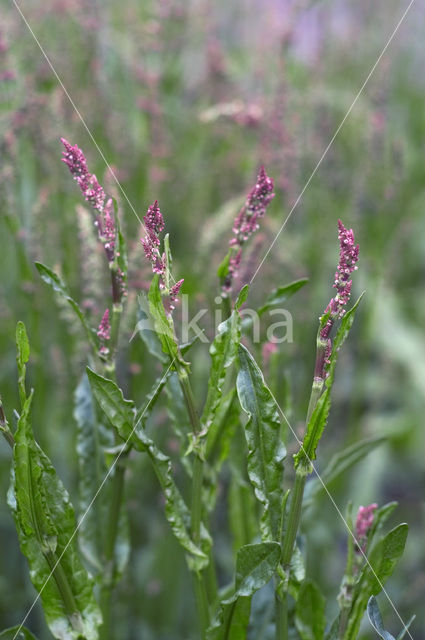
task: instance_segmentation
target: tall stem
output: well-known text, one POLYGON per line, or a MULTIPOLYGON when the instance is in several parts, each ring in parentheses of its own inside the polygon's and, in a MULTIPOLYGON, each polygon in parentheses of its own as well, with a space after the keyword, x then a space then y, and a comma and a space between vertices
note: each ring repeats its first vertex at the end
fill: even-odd
MULTIPOLYGON (((307 476, 310 471, 301 466, 296 470, 294 485, 291 492, 291 498, 285 535, 282 548, 281 565, 286 575, 286 579, 280 594, 276 592, 275 596, 276 600, 276 640, 287 640, 288 634, 287 594, 290 565, 294 549, 296 538, 300 524, 304 491, 307 476)), ((313 383, 306 418, 306 428, 307 428, 316 405, 322 391, 323 381, 315 377, 313 383)), ((322 354, 318 352, 317 359, 321 358, 322 354)))
MULTIPOLYGON (((125 469, 123 457, 129 455, 127 450, 120 455, 120 460, 116 463, 114 473, 111 480, 111 500, 110 500, 103 553, 105 564, 103 575, 103 581, 100 596, 103 620, 102 629, 102 640, 109 640, 111 636, 111 600, 114 587, 114 578, 116 566, 115 550, 124 491, 125 469)), ((116 356, 121 318, 123 309, 118 294, 117 274, 115 270, 111 269, 113 303, 111 325, 110 352, 109 358, 105 366, 106 373, 116 382, 116 356)), ((116 433, 115 438, 116 444, 123 443, 116 433)))
MULTIPOLYGON (((202 503, 203 473, 204 473, 203 462, 198 452, 195 452, 192 474, 191 526, 191 532, 194 543, 198 545, 201 539, 202 503)), ((196 409, 195 402, 187 370, 178 363, 178 377, 185 401, 192 428, 193 435, 197 437, 200 431, 200 420, 196 409)), ((195 593, 200 623, 203 637, 209 624, 209 607, 205 584, 201 572, 195 572, 195 593)))

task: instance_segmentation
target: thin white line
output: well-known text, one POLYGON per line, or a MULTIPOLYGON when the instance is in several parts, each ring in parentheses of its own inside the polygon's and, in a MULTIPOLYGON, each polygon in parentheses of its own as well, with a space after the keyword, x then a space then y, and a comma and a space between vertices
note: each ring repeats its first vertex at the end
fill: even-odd
POLYGON ((302 442, 297 435, 270 388, 268 388, 281 414, 308 461, 335 509, 343 522, 347 530, 376 579, 383 593, 387 598, 390 604, 410 638, 414 640, 410 632, 384 586, 374 570, 360 544, 344 517, 334 499, 305 450, 302 442))
POLYGON ((67 90, 49 58, 17 3, 16 0, 12 0, 12 1, 39 48, 41 52, 64 92, 76 113, 104 162, 120 190, 134 214, 146 233, 145 226, 140 218, 113 170, 107 160, 105 156, 87 125, 84 119, 67 90))
MULTIPOLYGON (((61 87, 84 127, 117 185, 138 221, 142 227, 145 233, 148 233, 144 223, 140 218, 113 170, 97 142, 94 137, 72 98, 63 83, 60 77, 31 27, 17 3, 16 0, 12 0, 12 1, 40 50, 61 87)), ((175 285, 176 281, 171 273, 170 278, 175 285)))
POLYGON ((45 581, 20 625, 12 640, 16 640, 16 639, 32 610, 40 598, 43 591, 48 583, 54 572, 78 531, 80 527, 99 494, 115 467, 118 461, 130 440, 133 434, 150 405, 156 393, 173 365, 175 358, 174 358, 156 387, 156 389, 133 428, 130 434, 120 450, 93 497, 87 508, 81 517, 73 533, 66 544, 63 550, 45 581))
POLYGON ((410 0, 410 2, 396 26, 394 30, 379 56, 354 99, 346 114, 342 120, 307 181, 280 228, 250 281, 251 284, 268 256, 295 209, 299 203, 325 157, 355 105, 374 72, 400 27, 415 0, 410 0))
MULTIPOLYGON (((279 236, 317 171, 322 162, 357 101, 397 32, 414 1, 411 0, 408 6, 388 41, 367 77, 346 114, 337 129, 281 227, 250 281, 252 283, 262 265, 273 247, 279 236)), ((67 90, 21 10, 16 1, 12 0, 14 4, 56 78, 106 165, 137 219, 144 229, 144 225, 100 148, 67 90)), ((96 499, 116 465, 153 398, 151 398, 104 478, 66 545, 19 627, 13 639, 15 640, 59 563, 67 550, 96 499)), ((277 401, 272 394, 277 406, 299 445, 304 452, 316 475, 352 538, 359 548, 365 560, 410 638, 413 639, 399 613, 366 556, 333 498, 315 467, 305 451, 302 444, 277 401)), ((173 360, 158 385, 157 390, 173 364, 173 360)))

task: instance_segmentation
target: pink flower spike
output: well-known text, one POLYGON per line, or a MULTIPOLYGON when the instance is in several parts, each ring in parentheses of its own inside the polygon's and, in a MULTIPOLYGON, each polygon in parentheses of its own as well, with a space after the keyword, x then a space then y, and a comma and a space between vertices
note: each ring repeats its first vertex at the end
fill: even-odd
POLYGON ((253 234, 259 229, 259 219, 263 217, 269 204, 275 195, 273 191, 274 185, 273 179, 268 176, 265 171, 264 166, 261 166, 258 174, 256 183, 249 193, 245 203, 237 215, 234 222, 232 230, 234 235, 231 239, 229 243, 233 254, 230 259, 228 273, 222 285, 223 295, 227 296, 232 288, 232 284, 238 273, 242 258, 242 246, 249 238, 253 234))
POLYGON ((110 341, 110 333, 111 329, 109 317, 109 309, 106 310, 103 316, 97 332, 98 337, 103 341, 110 341))
POLYGON ((375 502, 365 507, 360 506, 358 512, 356 522, 356 536, 358 541, 362 542, 366 537, 373 523, 374 517, 374 513, 378 506, 375 502))
POLYGON ((147 258, 152 264, 153 272, 163 276, 165 270, 165 260, 163 255, 162 257, 159 250, 160 242, 158 234, 163 230, 164 226, 163 216, 162 215, 157 200, 148 208, 146 215, 143 217, 146 233, 145 237, 141 239, 141 242, 147 258))
POLYGON ((359 253, 359 245, 355 245, 353 230, 345 228, 341 220, 338 220, 338 235, 340 246, 339 260, 334 282, 333 287, 337 289, 337 294, 330 301, 324 312, 330 314, 327 323, 321 330, 320 334, 322 338, 327 339, 336 320, 342 318, 345 313, 346 307, 350 298, 352 284, 352 280, 349 279, 352 272, 358 269, 357 264, 359 253))
POLYGON ((78 184, 82 193, 87 201, 92 205, 95 210, 102 212, 106 196, 104 191, 97 179, 96 176, 89 173, 85 157, 81 149, 77 145, 73 146, 65 139, 61 137, 61 141, 65 148, 62 159, 68 167, 72 175, 78 184))
POLYGON ((182 285, 184 281, 184 279, 181 279, 172 286, 170 290, 170 297, 175 298, 178 296, 182 285))
POLYGON ((230 246, 241 245, 259 228, 258 219, 264 216, 267 207, 275 195, 273 191, 274 183, 272 179, 267 175, 263 166, 261 166, 255 186, 251 190, 244 205, 236 217, 233 227, 233 231, 235 235, 230 242, 230 246))

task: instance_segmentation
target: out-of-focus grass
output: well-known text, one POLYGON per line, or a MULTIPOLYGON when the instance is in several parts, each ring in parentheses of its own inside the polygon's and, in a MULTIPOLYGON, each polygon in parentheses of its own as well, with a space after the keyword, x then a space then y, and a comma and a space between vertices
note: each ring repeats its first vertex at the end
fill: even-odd
MULTIPOLYGON (((262 228, 262 240, 253 259, 258 265, 401 15, 402 7, 396 1, 291 3, 266 0, 251 2, 99 2, 79 0, 49 0, 45 2, 21 2, 22 9, 140 218, 153 199, 158 198, 170 233, 178 277, 184 277, 191 308, 206 305, 213 309, 217 288, 215 270, 224 253, 234 215, 262 162, 276 181, 276 197, 262 228)), ((399 515, 411 525, 406 554, 388 588, 404 619, 417 612, 413 637, 422 638, 425 621, 421 607, 425 585, 423 538, 425 323, 424 271, 425 267, 424 52, 421 46, 425 17, 414 6, 254 281, 251 301, 261 301, 270 288, 306 274, 311 282, 289 305, 294 319, 294 343, 280 346, 281 365, 291 376, 293 425, 298 429, 304 415, 312 369, 317 318, 329 300, 337 256, 337 219, 354 228, 360 245, 360 268, 354 279, 355 294, 367 290, 353 333, 340 359, 331 420, 319 453, 319 469, 334 451, 366 435, 388 433, 388 442, 331 490, 342 512, 349 498, 358 503, 400 500, 399 515)), ((72 395, 85 362, 78 329, 37 276, 33 264, 36 259, 59 268, 79 300, 84 278, 75 208, 80 194, 60 161, 62 135, 85 150, 91 169, 118 199, 128 242, 133 245, 132 280, 134 293, 150 277, 138 242, 140 231, 136 216, 107 173, 104 163, 13 5, 2 0, 0 34, 7 45, 0 54, 0 74, 10 70, 15 77, 1 81, 0 130, 0 273, 0 391, 10 418, 17 403, 13 332, 18 318, 26 322, 33 347, 29 381, 36 387, 34 422, 37 436, 76 499, 75 427, 72 417, 72 395)), ((191 638, 192 624, 185 612, 194 609, 184 562, 162 518, 156 483, 145 461, 132 461, 128 492, 134 551, 130 571, 118 592, 116 637, 191 638)), ((0 444, 0 582, 0 628, 19 621, 33 597, 6 504, 10 454, 4 442, 0 444)), ((308 521, 309 569, 334 599, 344 560, 344 526, 325 496, 308 521)), ((123 343, 121 385, 140 400, 152 381, 152 364, 141 345, 123 343)), ((206 347, 198 346, 193 353, 198 395, 205 394, 206 347)), ((30 620, 41 639, 48 637, 38 609, 30 620)), ((382 610, 397 631, 399 623, 383 597, 382 610)), ((166 423, 157 432, 167 444, 166 423)))

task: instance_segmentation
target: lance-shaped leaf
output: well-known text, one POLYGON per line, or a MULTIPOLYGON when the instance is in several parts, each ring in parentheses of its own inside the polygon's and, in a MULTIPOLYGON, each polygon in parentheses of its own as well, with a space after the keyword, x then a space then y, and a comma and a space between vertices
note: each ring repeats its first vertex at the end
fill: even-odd
MULTIPOLYGON (((222 388, 228 368, 232 365, 237 355, 241 336, 241 320, 239 312, 239 308, 245 302, 249 289, 247 284, 241 291, 235 304, 235 308, 228 319, 221 323, 218 328, 218 332, 209 350, 212 362, 208 384, 208 392, 201 420, 201 428, 203 432, 208 432, 213 422, 223 394, 222 388)), ((207 443, 207 449, 211 446, 207 443)))
POLYGON ((237 557, 235 583, 235 589, 233 594, 221 602, 212 624, 207 632, 207 640, 246 640, 247 629, 249 622, 251 599, 254 593, 267 584, 274 574, 278 565, 280 557, 280 545, 275 542, 264 542, 260 544, 246 545, 239 550, 237 557))
POLYGON ((210 348, 210 355, 212 360, 210 374, 208 382, 208 393, 201 419, 202 431, 208 432, 213 422, 223 394, 222 386, 224 382, 226 374, 226 370, 231 366, 237 354, 238 345, 240 340, 240 317, 238 311, 233 311, 230 317, 225 321, 219 325, 217 334, 210 348))
POLYGON ((50 461, 34 440, 30 420, 31 395, 24 405, 15 435, 15 443, 10 488, 8 494, 8 502, 14 516, 21 549, 28 561, 31 579, 40 596, 47 623, 54 637, 60 639, 78 640, 82 636, 88 640, 97 640, 101 615, 93 594, 93 584, 79 558, 75 540, 76 525, 74 511, 67 492, 58 477, 50 461))
MULTIPOLYGON (((114 445, 114 435, 98 421, 93 398, 87 375, 84 374, 75 392, 75 402, 74 415, 77 425, 77 442, 76 446, 79 470, 79 512, 83 517, 78 533, 78 541, 81 552, 90 565, 92 571, 101 572, 105 569, 103 555, 105 544, 104 535, 109 517, 110 491, 110 485, 104 486, 94 503, 93 499, 108 471, 105 461, 105 450, 114 445)), ((116 581, 122 574, 128 561, 130 550, 127 516, 125 509, 120 509, 118 532, 114 550, 115 557, 113 581, 116 581)))
MULTIPOLYGON (((356 311, 363 294, 362 294, 351 309, 344 315, 333 342, 332 352, 330 358, 330 362, 328 370, 328 375, 325 382, 325 389, 318 401, 313 412, 304 437, 303 444, 299 451, 294 457, 294 462, 296 469, 300 464, 304 466, 307 472, 311 472, 311 463, 316 457, 316 450, 324 429, 326 425, 331 405, 331 391, 334 380, 336 365, 339 351, 341 347, 348 335, 353 323, 356 311)), ((323 324, 325 316, 323 316, 321 323, 323 324)))
POLYGON ((271 309, 281 306, 300 289, 307 284, 309 278, 302 278, 300 279, 275 289, 269 294, 264 304, 258 310, 259 315, 262 315, 271 309))
POLYGON ((27 629, 25 627, 16 626, 6 629, 0 633, 0 640, 37 640, 35 636, 27 629))
POLYGON ((365 439, 350 446, 332 456, 328 464, 321 474, 322 483, 318 478, 313 478, 307 483, 303 503, 303 507, 313 505, 318 495, 325 491, 324 487, 326 487, 336 480, 380 445, 388 439, 384 436, 377 436, 371 438, 365 439))
POLYGON ((35 262, 35 265, 42 279, 53 288, 53 290, 67 300, 80 321, 88 339, 95 352, 97 353, 99 347, 96 333, 94 329, 89 326, 84 314, 75 300, 70 295, 66 285, 62 280, 53 270, 39 262, 35 262))
POLYGON ((143 414, 136 420, 134 402, 124 399, 121 389, 114 382, 99 375, 87 368, 87 372, 93 393, 99 405, 125 442, 130 442, 135 448, 148 454, 165 497, 165 513, 174 534, 185 550, 191 555, 192 567, 197 570, 204 568, 208 563, 207 553, 211 543, 210 537, 204 528, 201 529, 201 548, 194 543, 190 534, 190 512, 173 478, 170 458, 160 451, 155 444, 147 435, 142 425, 143 421, 143 414))
POLYGON ((180 385, 177 373, 175 371, 171 371, 166 384, 165 389, 167 397, 167 410, 172 423, 174 432, 178 439, 180 447, 180 460, 189 475, 192 473, 191 462, 188 455, 185 455, 189 444, 189 436, 192 432, 183 393, 180 385))
POLYGON ((295 625, 302 640, 323 640, 326 625, 325 610, 325 599, 317 586, 311 581, 308 580, 303 582, 299 590, 295 613, 295 625))
POLYGON ((161 344, 163 352, 167 355, 172 362, 179 360, 182 364, 186 364, 180 355, 177 342, 171 320, 167 316, 164 307, 159 286, 159 275, 155 274, 150 287, 148 297, 150 318, 151 317, 156 334, 161 344))
POLYGON ((23 406, 26 399, 25 376, 26 378, 26 365, 29 359, 30 353, 30 349, 29 342, 25 326, 23 322, 19 321, 16 328, 17 363, 18 375, 18 385, 21 404, 23 406))
POLYGON ((257 498, 263 504, 264 510, 262 518, 262 531, 264 540, 277 540, 279 536, 281 518, 283 465, 286 451, 281 439, 280 424, 277 405, 270 391, 266 385, 261 371, 249 352, 244 346, 240 345, 239 350, 239 369, 237 379, 237 389, 239 400, 243 410, 248 414, 249 418, 245 426, 245 434, 248 447, 248 473, 250 480, 254 487, 257 498))
POLYGON ((370 596, 378 594, 382 589, 385 582, 392 574, 398 560, 403 553, 408 532, 408 528, 407 524, 400 524, 380 539, 373 547, 369 555, 369 563, 365 565, 355 586, 353 597, 353 604, 350 611, 348 623, 346 631, 344 635, 344 640, 356 640, 362 619, 370 596))
POLYGON ((414 614, 404 626, 402 630, 398 635, 396 639, 389 632, 385 630, 382 618, 376 598, 372 595, 368 602, 367 607, 367 611, 370 623, 379 636, 384 640, 401 640, 405 635, 416 616, 414 614))
POLYGON ((154 324, 150 317, 148 300, 145 294, 140 294, 138 297, 138 302, 139 306, 137 314, 137 323, 132 339, 136 333, 138 333, 151 355, 152 355, 163 364, 167 364, 169 360, 168 356, 163 352, 161 343, 155 331, 154 324))

